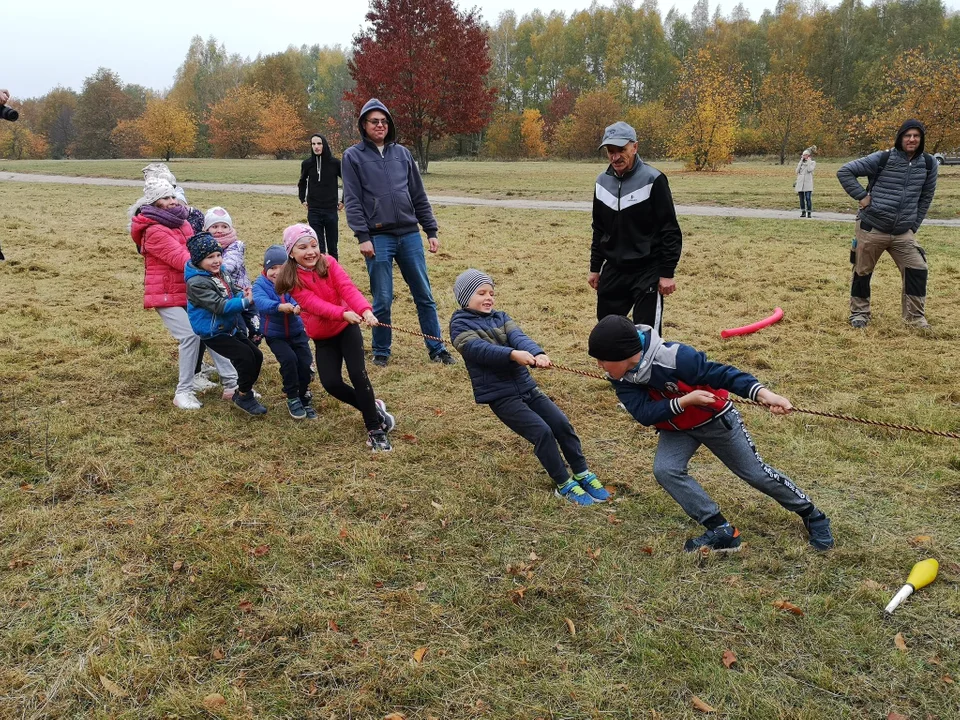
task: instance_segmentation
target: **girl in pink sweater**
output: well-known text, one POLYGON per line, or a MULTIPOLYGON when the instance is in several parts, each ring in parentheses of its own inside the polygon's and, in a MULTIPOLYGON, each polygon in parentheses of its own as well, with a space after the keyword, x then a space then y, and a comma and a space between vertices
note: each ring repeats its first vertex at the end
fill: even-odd
POLYGON ((315 361, 321 385, 333 397, 358 409, 362 414, 368 434, 367 445, 375 452, 392 450, 387 433, 395 426, 395 418, 387 412, 384 402, 376 398, 365 368, 363 342, 359 323, 376 326, 378 322, 369 303, 334 258, 321 252, 316 232, 307 224, 297 224, 284 229, 283 244, 288 256, 274 283, 278 294, 289 292, 301 308, 300 316, 307 334, 315 343, 315 361), (352 387, 343 381, 342 368, 345 362, 352 387))

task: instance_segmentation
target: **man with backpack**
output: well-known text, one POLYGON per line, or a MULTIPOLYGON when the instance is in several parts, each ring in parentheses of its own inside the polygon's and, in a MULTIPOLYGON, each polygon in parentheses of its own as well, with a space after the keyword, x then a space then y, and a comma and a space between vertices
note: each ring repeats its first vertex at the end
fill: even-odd
POLYGON ((907 325, 921 329, 930 328, 925 316, 925 305, 928 270, 924 251, 916 242, 915 235, 926 215, 935 193, 937 178, 937 162, 923 150, 925 129, 921 122, 912 119, 905 121, 898 131, 893 149, 876 152, 843 165, 836 174, 844 190, 860 204, 856 223, 855 246, 852 258, 854 265, 850 304, 850 324, 855 328, 865 328, 871 318, 870 297, 870 282, 875 265, 885 250, 890 253, 902 275, 902 317, 907 325), (861 184, 858 177, 868 177, 866 189, 861 184))

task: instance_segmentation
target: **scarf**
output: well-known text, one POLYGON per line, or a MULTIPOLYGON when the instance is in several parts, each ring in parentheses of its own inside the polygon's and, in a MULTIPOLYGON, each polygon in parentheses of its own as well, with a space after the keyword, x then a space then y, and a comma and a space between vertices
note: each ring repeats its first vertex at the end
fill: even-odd
POLYGON ((181 205, 177 205, 168 210, 163 210, 153 205, 144 205, 140 210, 140 214, 160 224, 173 229, 179 228, 187 219, 189 212, 188 208, 181 205))
POLYGON ((238 238, 237 234, 234 228, 230 227, 229 231, 220 235, 214 235, 214 237, 220 246, 224 250, 234 243, 237 242, 238 238))

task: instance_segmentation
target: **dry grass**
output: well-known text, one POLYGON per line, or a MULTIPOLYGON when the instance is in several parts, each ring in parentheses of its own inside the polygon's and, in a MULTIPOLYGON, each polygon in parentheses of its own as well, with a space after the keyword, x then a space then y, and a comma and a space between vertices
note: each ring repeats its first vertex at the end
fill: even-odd
MULTIPOLYGON (((430 193, 494 198, 589 201, 592 197, 594 181, 606 165, 598 162, 453 162, 432 162, 425 183, 430 193)), ((799 204, 793 188, 795 162, 782 166, 766 161, 737 162, 717 173, 686 172, 678 162, 654 161, 654 165, 668 174, 676 203, 758 208, 792 209, 799 204)), ((299 160, 173 160, 169 165, 180 181, 190 181, 295 185, 299 172, 299 160)), ((42 173, 97 177, 138 178, 146 160, 45 161, 0 161, 0 171, 42 173)), ((815 211, 855 212, 855 204, 841 188, 835 176, 841 161, 818 160, 813 202, 815 211)), ((940 180, 930 218, 960 218, 960 166, 940 167, 940 180)))
MULTIPOLYGON (((718 717, 755 720, 884 717, 892 709, 914 719, 958 717, 959 553, 960 446, 955 442, 796 416, 782 420, 746 409, 747 421, 766 459, 790 473, 833 518, 840 547, 824 556, 808 550, 798 520, 733 478, 708 454, 696 456, 691 466, 743 531, 747 546, 737 557, 693 559, 678 550, 696 530, 650 476, 655 436, 616 410, 613 392, 602 383, 545 370, 537 379, 574 421, 593 469, 620 490, 612 508, 578 510, 551 498, 548 480, 527 446, 473 402, 464 368, 429 365, 419 340, 398 335, 390 368, 371 370, 375 388, 398 415, 394 454, 370 457, 357 413, 321 396, 319 422, 297 425, 285 414, 275 364, 267 363, 259 387, 271 412, 257 422, 209 395, 197 414, 172 408, 176 348, 154 313, 140 310, 142 266, 121 226, 132 194, 119 189, 0 185, 0 226, 8 262, 0 265, 0 538, 3 544, 0 584, 0 718, 380 718, 393 710, 412 718, 694 718, 694 694, 719 710, 718 717), (939 557, 942 577, 887 620, 880 611, 916 559, 939 557), (781 597, 803 608, 803 618, 773 608, 781 597), (208 711, 201 703, 211 692, 224 695, 225 705, 208 711), (726 649, 740 658, 730 671, 720 661, 726 649)), ((874 278, 876 321, 865 333, 846 328, 848 226, 691 218, 681 222, 686 235, 678 292, 666 302, 667 334, 756 373, 799 405, 954 430, 960 426, 960 396, 955 386, 960 356, 960 257, 954 231, 930 227, 921 232, 932 266, 929 315, 938 330, 929 337, 907 331, 898 324, 898 277, 886 258, 874 278), (765 316, 779 304, 786 320, 756 335, 721 342, 718 329, 765 316)), ((443 252, 428 260, 444 326, 453 308, 450 287, 464 266, 482 267, 498 280, 498 302, 560 362, 589 368, 584 339, 593 323, 593 297, 585 283, 589 218, 579 214, 443 208, 443 252)), ((286 199, 249 195, 226 198, 253 266, 295 215, 286 199)), ((345 265, 364 291, 368 287, 359 257, 343 239, 345 265)), ((414 308, 399 284, 396 324, 415 328, 414 308)), ((203 207, 225 200, 199 191, 190 198, 203 207)))

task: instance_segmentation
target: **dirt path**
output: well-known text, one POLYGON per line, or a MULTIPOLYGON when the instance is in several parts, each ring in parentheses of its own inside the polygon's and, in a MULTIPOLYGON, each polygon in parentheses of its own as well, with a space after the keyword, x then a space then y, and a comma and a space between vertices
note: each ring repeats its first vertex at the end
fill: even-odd
MULTIPOLYGON (((489 207, 589 212, 592 206, 590 202, 582 201, 504 199, 494 199, 430 194, 430 202, 435 205, 489 207)), ((793 220, 801 220, 796 210, 783 210, 695 205, 676 205, 678 215, 793 220)), ((137 180, 0 172, 0 182, 23 182, 131 187, 142 188, 142 181, 137 180)), ((292 196, 296 194, 296 186, 288 185, 207 183, 203 182, 185 182, 181 185, 187 190, 245 193, 292 196)), ((853 214, 830 212, 816 212, 812 219, 816 221, 851 222, 856 218, 853 214)), ((952 227, 960 227, 960 219, 926 219, 923 224, 952 227)))

